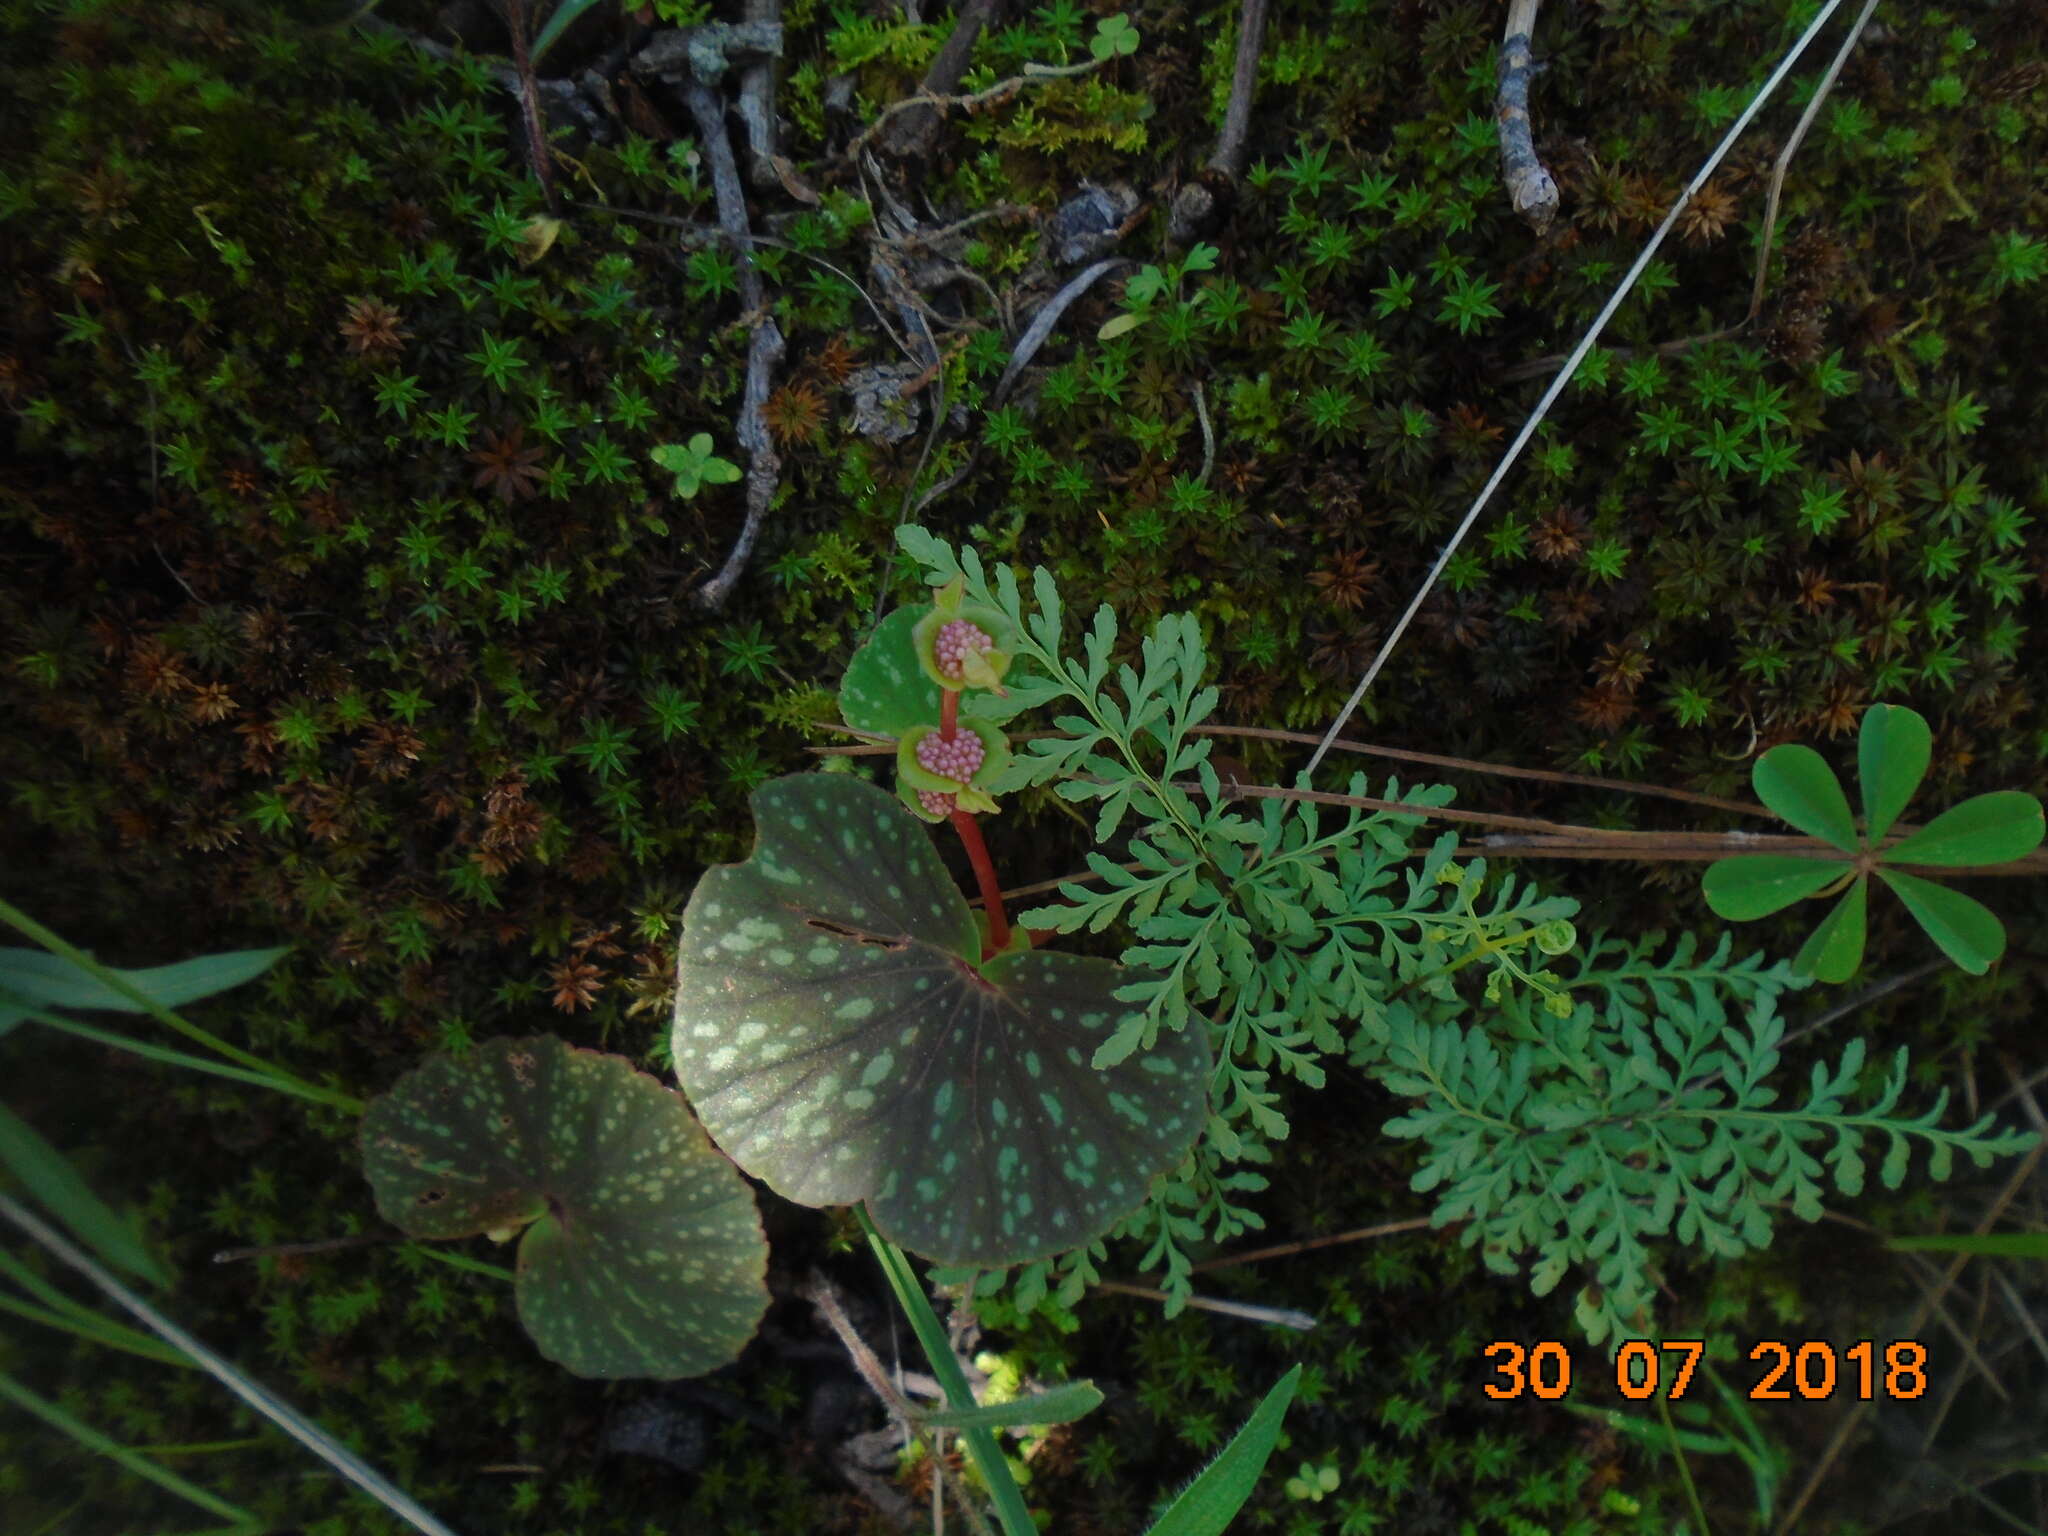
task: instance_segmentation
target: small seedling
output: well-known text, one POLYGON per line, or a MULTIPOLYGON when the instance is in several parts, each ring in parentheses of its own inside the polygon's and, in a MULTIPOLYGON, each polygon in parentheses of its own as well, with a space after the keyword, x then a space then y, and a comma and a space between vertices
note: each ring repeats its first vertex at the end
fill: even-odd
POLYGON ((1096 33, 1090 40, 1090 50, 1096 60, 1107 61, 1118 56, 1128 56, 1135 53, 1139 44, 1139 34, 1126 13, 1120 12, 1099 22, 1096 33))
POLYGON ((734 483, 741 479, 742 473, 737 465, 713 453, 713 440, 709 433, 699 433, 692 436, 687 445, 663 444, 651 450, 650 457, 656 465, 674 475, 673 493, 684 499, 694 498, 701 486, 734 483))

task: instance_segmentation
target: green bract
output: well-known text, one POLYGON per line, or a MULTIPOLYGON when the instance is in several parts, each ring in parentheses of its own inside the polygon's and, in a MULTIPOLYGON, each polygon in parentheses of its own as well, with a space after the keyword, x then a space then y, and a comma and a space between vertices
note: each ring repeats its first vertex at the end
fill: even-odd
MULTIPOLYGON (((942 689, 920 662, 914 631, 931 609, 929 605, 903 606, 891 612, 852 657, 844 674, 839 694, 842 719, 857 730, 899 737, 920 726, 935 726, 940 722, 942 689)), ((961 695, 959 710, 961 720, 1002 720, 1016 712, 1013 700, 970 689, 961 695)))
POLYGON ((2038 801, 2022 792, 2000 791, 1979 795, 1943 813, 1921 830, 1887 847, 1881 844, 1927 771, 1932 739, 1924 718, 1908 708, 1875 704, 1864 715, 1859 736, 1858 777, 1866 827, 1859 837, 1846 795, 1823 759, 1808 747, 1786 744, 1763 754, 1753 767, 1753 786, 1764 804, 1790 824, 1841 849, 1848 859, 1811 859, 1780 855, 1745 855, 1717 861, 1706 870, 1702 890, 1712 910, 1730 920, 1751 920, 1849 881, 1841 900, 1804 944, 1793 964, 1821 980, 1839 983, 1855 973, 1863 955, 1868 873, 1887 884, 1948 957, 1968 972, 1981 975, 2004 950, 2005 932, 1991 911, 1970 897, 1888 865, 1917 863, 1953 867, 2001 863, 2024 857, 2043 840, 2043 811, 2038 801))
POLYGON ((1127 973, 1107 959, 1034 951, 1005 953, 977 966, 982 941, 972 914, 923 831, 886 792, 840 774, 778 778, 753 795, 758 844, 744 863, 714 867, 700 881, 685 912, 672 1050, 679 1079, 709 1131, 742 1168, 797 1203, 819 1206, 867 1201, 876 1223, 908 1248, 944 1262, 992 1266, 1026 1261, 1090 1243, 1143 1202, 1151 1177, 1180 1163, 1205 1119, 1208 1051, 1198 1030, 1162 1036, 1157 1050, 1101 1072, 1088 1061, 1132 1011, 1114 996, 1127 973))
POLYGON ((713 1149, 679 1096, 619 1057, 571 1048, 554 1036, 492 1040, 464 1058, 438 1057, 408 1075, 368 1108, 361 1131, 362 1159, 382 1216, 417 1238, 454 1238, 526 1228, 517 1259, 517 1302, 521 1321, 544 1355, 579 1375, 595 1377, 683 1377, 710 1371, 736 1357, 766 1312, 766 1243, 752 1194, 730 1163, 713 1149))
POLYGON ((1000 693, 1002 679, 1010 664, 1015 632, 1001 610, 984 605, 971 605, 963 603, 964 581, 958 578, 935 588, 932 608, 915 622, 911 636, 918 661, 929 679, 943 689, 982 688, 1000 693), (938 638, 945 626, 956 621, 974 624, 991 638, 993 647, 964 656, 961 676, 953 679, 941 668, 937 652, 938 638))
POLYGON ((982 743, 984 755, 981 765, 965 783, 927 769, 916 758, 918 742, 937 733, 937 727, 920 726, 909 731, 900 740, 897 759, 899 799, 921 819, 935 822, 945 819, 926 812, 915 800, 918 790, 954 795, 960 810, 986 815, 998 811, 997 803, 983 787, 1008 766, 1011 756, 1006 736, 995 726, 974 722, 961 722, 957 729, 974 734, 982 743))

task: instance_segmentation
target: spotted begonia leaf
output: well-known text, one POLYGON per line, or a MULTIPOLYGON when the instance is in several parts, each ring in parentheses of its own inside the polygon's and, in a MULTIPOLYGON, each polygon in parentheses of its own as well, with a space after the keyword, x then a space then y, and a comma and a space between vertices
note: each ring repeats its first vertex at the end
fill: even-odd
POLYGON ((543 1355, 581 1376, 681 1378, 713 1370, 738 1355, 766 1311, 766 1242, 752 1193, 731 1163, 716 1151, 679 1096, 622 1058, 570 1047, 555 1037, 492 1040, 463 1058, 437 1057, 411 1073, 369 1107, 361 1131, 363 1163, 382 1216, 415 1237, 445 1239, 525 1227, 518 1254, 516 1292, 520 1319, 543 1355))
POLYGON ((842 678, 840 693, 841 712, 848 726, 898 737, 917 727, 939 723, 941 689, 921 668, 911 637, 918 622, 931 608, 928 603, 894 609, 850 659, 842 678))
POLYGON ((884 791, 841 774, 778 778, 754 793, 757 845, 744 863, 714 867, 701 879, 684 914, 673 1042, 677 1075, 708 1130, 741 1167, 796 1203, 818 1206, 866 1201, 879 1228, 906 1248, 946 1263, 1001 1267, 1067 1250, 1096 1239, 1143 1201, 1151 1177, 1179 1164, 1206 1117, 1207 1045, 1195 1031, 1163 1035, 1156 1050, 1100 1072, 1088 1062, 1130 1010, 1113 996, 1128 975, 1110 960, 1035 950, 1005 953, 981 965, 977 924, 921 825, 884 791))

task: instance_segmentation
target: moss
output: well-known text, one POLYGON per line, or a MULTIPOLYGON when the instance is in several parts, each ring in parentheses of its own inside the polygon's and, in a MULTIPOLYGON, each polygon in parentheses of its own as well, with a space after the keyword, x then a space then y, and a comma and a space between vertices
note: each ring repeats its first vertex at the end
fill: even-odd
MULTIPOLYGON (((988 406, 1011 336, 974 281, 947 280, 943 371, 902 444, 850 431, 840 392, 860 367, 896 361, 860 292, 810 258, 865 275, 872 212, 849 182, 773 227, 792 249, 761 252, 791 346, 775 409, 785 488, 736 604, 713 620, 684 601, 739 529, 737 486, 675 500, 649 452, 706 431, 727 457, 745 355, 730 258, 626 212, 705 222, 711 196, 680 144, 576 148, 567 227, 540 261, 520 261, 537 200, 486 74, 246 5, 1 7, 0 383, 15 450, 0 479, 7 896, 121 964, 283 938, 298 950, 256 994, 206 1009, 216 1028, 305 1072, 373 1091, 429 1049, 551 1020, 578 1040, 657 1058, 679 901, 702 865, 744 853, 746 787, 804 762, 838 670, 898 570, 886 534, 928 485, 966 473, 923 517, 1145 617, 1190 606, 1207 626, 1231 719, 1320 730, 1350 690, 1545 382, 1514 365, 1569 346, 1743 98, 1734 93, 1800 7, 1613 0, 1543 18, 1538 139, 1565 189, 1564 225, 1535 243, 1500 197, 1490 125, 1493 21, 1481 5, 1390 0, 1274 9, 1246 181, 1216 263, 1124 336, 1096 336, 1125 300, 1110 282, 1071 311, 999 415, 988 406), (951 415, 923 460, 937 389, 951 415)), ((1783 738, 1841 735, 1869 700, 1910 702, 1937 723, 1937 792, 2046 788, 2039 672, 2042 357, 2008 341, 2042 327, 2041 95, 2013 65, 2041 42, 2037 15, 1971 0, 1860 50, 1792 171, 1763 314, 1744 335, 1653 355, 1745 313, 1769 157, 1741 148, 1664 252, 1367 697, 1358 732, 1432 750, 1739 792, 1746 755, 1783 738)), ((344 1124, 38 1040, 36 1084, 14 1106, 40 1124, 97 1116, 107 1178, 173 1239, 195 1325, 345 1430, 457 1526, 600 1530, 674 1507, 675 1488, 641 1466, 585 1508, 606 1396, 539 1367, 491 1283, 385 1245, 211 1267, 212 1250, 361 1231, 344 1124)), ((1454 1383, 1473 1342, 1556 1333, 1556 1320, 1427 1237, 1217 1279, 1230 1295, 1323 1313, 1289 1463, 1348 1448, 1322 1528, 1647 1528, 1680 1508, 1665 1470, 1545 1409, 1517 1422, 1454 1383), (1617 1482, 1640 1513, 1602 1513, 1617 1482)), ((999 201, 1049 214, 1082 174, 1144 186, 1207 155, 1228 81, 1233 4, 1135 5, 1143 49, 1098 78, 1039 86, 965 126, 932 177, 933 216, 957 219, 999 201)), ((1046 1499, 1114 1531, 1202 1455, 1174 1424, 1194 1400, 1242 1412, 1293 1346, 1113 1300, 1064 1322, 1000 1317, 1035 1368, 1122 1376, 1123 1394, 1046 1499)), ((1301 1115, 1266 1211, 1275 1234, 1380 1221, 1408 1166, 1374 1136, 1382 1104, 1301 1115)), ((864 122, 922 73, 940 33, 792 5, 787 90, 799 169, 826 156, 825 77, 857 69, 864 122)), ((1820 1233, 1701 1281, 1701 1328, 1873 1326, 1887 1299, 1820 1233), (1824 1313, 1816 1271, 1860 1294, 1824 1313)), ((183 1444, 255 1433, 201 1386, 36 1336, 20 1353, 92 1421, 183 1444)), ((815 1521, 825 1501, 766 1406, 711 1458, 685 1499, 707 1530, 815 1521)), ((2031 1002, 2023 983, 1957 981, 1865 1032, 1991 1060, 2031 1002)), ((1024 315, 1058 279, 1031 218, 978 229, 958 261, 1024 315)), ((282 1524, 309 1516, 296 1453, 270 1444, 209 1459, 205 1480, 282 1524)), ((1078 869, 1087 830, 1050 798, 1021 803, 995 833, 1020 883, 1078 869)), ((969 85, 1082 52, 1085 20, 1049 5, 987 41, 969 85)), ((1690 885, 1609 869, 1576 886, 1655 925, 1698 920, 1690 885)), ((1487 804, 1578 820, 1634 816, 1590 795, 1487 790, 1487 804)), ((101 1467, 60 1450, 27 1495, 56 1513, 101 1467)), ((160 1518, 156 1494, 96 1493, 100 1523, 160 1518)), ((1156 211, 1121 250, 1164 263, 1156 211)), ((1748 1507, 1743 1474, 1705 1473, 1722 1506, 1748 1507)), ((31 1481, 19 1440, 0 1449, 7 1495, 31 1481)), ((1275 1481, 1253 1527, 1301 1521, 1275 1481)), ((1248 773, 1292 771, 1277 749, 1251 745, 1248 773)), ((1882 1217, 1929 1228, 1940 1212, 1903 1202, 1882 1217)))

